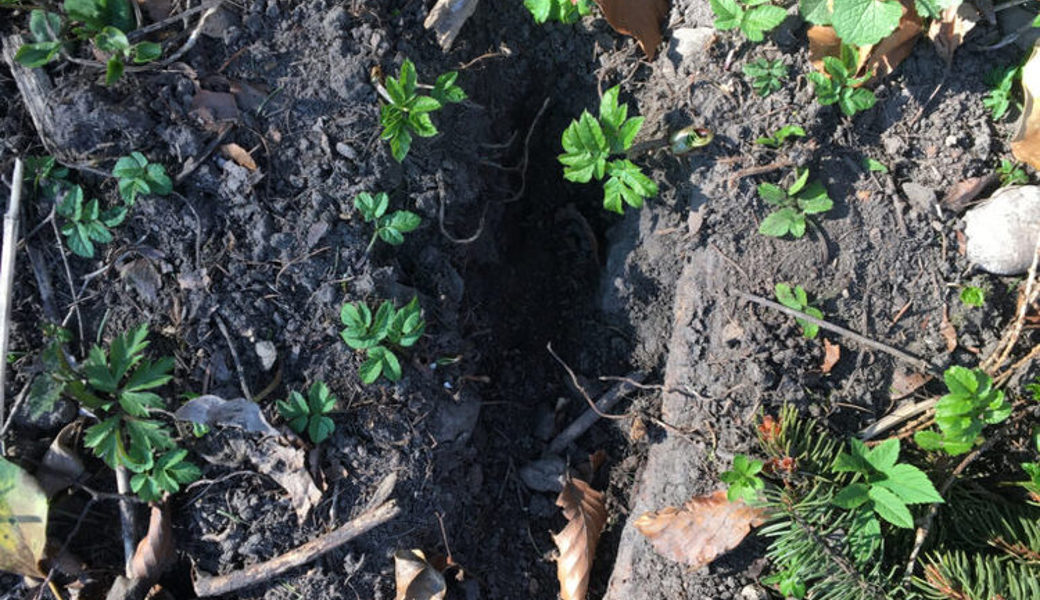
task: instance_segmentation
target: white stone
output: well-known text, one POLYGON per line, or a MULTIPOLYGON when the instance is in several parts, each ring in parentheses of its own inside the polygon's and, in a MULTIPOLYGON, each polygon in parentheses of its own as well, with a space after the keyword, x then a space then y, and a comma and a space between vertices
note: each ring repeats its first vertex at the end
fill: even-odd
POLYGON ((965 214, 967 246, 966 253, 968 259, 990 273, 1001 275, 1017 275, 1027 272, 1031 263, 1040 231, 1040 186, 1017 186, 1000 189, 985 201, 965 214))
POLYGON ((263 370, 266 371, 270 370, 274 364, 277 358, 277 351, 275 346, 272 342, 264 340, 266 341, 260 341, 255 344, 255 349, 256 353, 260 359, 263 370))

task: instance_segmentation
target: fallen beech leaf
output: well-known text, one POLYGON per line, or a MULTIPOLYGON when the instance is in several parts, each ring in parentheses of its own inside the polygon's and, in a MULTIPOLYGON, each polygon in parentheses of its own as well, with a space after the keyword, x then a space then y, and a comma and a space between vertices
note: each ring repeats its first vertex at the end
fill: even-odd
POLYGON ((960 213, 988 187, 997 181, 997 174, 991 173, 987 175, 966 179, 959 182, 947 189, 942 201, 942 205, 953 212, 960 213))
POLYGON ((214 395, 204 395, 193 399, 186 403, 177 410, 174 415, 177 419, 212 426, 228 426, 240 428, 248 432, 261 433, 269 435, 278 435, 278 431, 269 424, 264 417, 258 404, 243 398, 227 400, 214 395))
POLYGON ((942 319, 940 326, 940 331, 946 342, 947 352, 952 352, 956 349, 958 344, 957 337, 957 331, 948 319, 948 313, 947 306, 944 304, 943 308, 942 319))
POLYGON ((72 439, 80 424, 80 421, 74 421, 64 427, 54 439, 46 452, 36 473, 36 478, 41 488, 49 498, 73 484, 84 473, 84 466, 80 458, 73 449, 72 439))
POLYGON ((397 550, 394 555, 396 590, 395 600, 443 600, 446 593, 446 583, 442 574, 429 563, 421 550, 397 550))
POLYGON ((909 396, 932 379, 932 376, 922 374, 918 372, 908 370, 900 366, 896 366, 893 372, 892 381, 890 387, 890 396, 891 400, 900 400, 909 396))
POLYGON ((725 490, 719 490, 709 495, 691 498, 682 508, 669 507, 643 514, 634 523, 637 530, 649 539, 658 554, 696 569, 708 564, 716 558, 740 544, 752 528, 764 523, 764 510, 747 506, 743 501, 729 502, 725 490))
POLYGON ((652 61, 662 40, 661 23, 667 16, 670 9, 669 0, 596 0, 607 21, 618 33, 635 37, 648 59, 652 61))
POLYGON ((585 482, 579 479, 567 478, 556 502, 569 522, 561 532, 552 536, 554 542, 559 550, 557 561, 557 571, 562 600, 584 600, 588 590, 592 562, 602 530, 606 522, 607 516, 602 493, 593 489, 585 482))
POLYGON ((48 511, 47 497, 34 478, 18 466, 0 456, 0 570, 32 577, 46 577, 38 565, 44 554, 48 511))
POLYGON ((823 62, 823 58, 827 56, 840 57, 841 41, 832 27, 821 25, 814 25, 808 29, 807 34, 809 45, 809 59, 814 68, 821 73, 825 73, 823 62))
POLYGON ((225 157, 235 161, 239 165, 253 171, 257 170, 257 165, 248 151, 235 143, 220 145, 221 152, 225 157))
POLYGON ((821 370, 824 374, 829 373, 840 359, 841 353, 841 349, 840 345, 831 342, 826 338, 823 339, 824 349, 824 357, 821 366, 821 370))
POLYGON ((169 520, 162 509, 153 505, 151 509, 151 514, 148 531, 138 544, 130 564, 130 574, 136 579, 155 580, 175 562, 175 554, 172 529, 169 520))
POLYGON ((1015 128, 1016 132, 1010 144, 1013 154, 1019 161, 1024 162, 1035 168, 1040 168, 1040 103, 1036 102, 1040 94, 1040 39, 1033 47, 1032 53, 1022 69, 1021 77, 1024 99, 1022 114, 1015 128))
POLYGON ((947 66, 951 65, 954 52, 961 45, 966 34, 974 28, 980 18, 979 12, 972 5, 960 2, 959 6, 952 6, 944 10, 940 18, 932 21, 927 34, 934 45, 937 53, 946 62, 947 66))

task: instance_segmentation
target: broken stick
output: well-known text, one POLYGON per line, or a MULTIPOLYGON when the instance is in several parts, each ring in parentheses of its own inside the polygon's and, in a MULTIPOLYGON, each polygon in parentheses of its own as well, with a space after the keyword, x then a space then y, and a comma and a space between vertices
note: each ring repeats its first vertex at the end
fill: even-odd
POLYGON ((210 575, 196 570, 193 586, 197 597, 207 597, 228 594, 247 587, 262 583, 291 569, 307 563, 337 548, 370 530, 396 517, 401 511, 394 501, 390 500, 363 514, 331 532, 304 544, 276 558, 219 576, 210 575))
POLYGON ((19 214, 23 175, 23 165, 21 160, 16 157, 11 185, 10 199, 3 223, 3 245, 0 257, 0 423, 5 422, 6 402, 5 394, 7 355, 9 332, 9 324, 11 316, 11 299, 17 246, 19 214))

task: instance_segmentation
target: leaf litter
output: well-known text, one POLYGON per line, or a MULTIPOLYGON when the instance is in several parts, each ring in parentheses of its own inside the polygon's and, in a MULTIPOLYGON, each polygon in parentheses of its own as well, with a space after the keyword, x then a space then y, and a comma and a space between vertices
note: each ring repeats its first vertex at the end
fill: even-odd
POLYGON ((596 490, 580 479, 568 477, 556 501, 568 522, 562 531, 552 536, 559 552, 557 559, 557 574, 560 586, 560 593, 563 600, 584 600, 587 594, 592 565, 596 548, 607 519, 603 493, 596 490))

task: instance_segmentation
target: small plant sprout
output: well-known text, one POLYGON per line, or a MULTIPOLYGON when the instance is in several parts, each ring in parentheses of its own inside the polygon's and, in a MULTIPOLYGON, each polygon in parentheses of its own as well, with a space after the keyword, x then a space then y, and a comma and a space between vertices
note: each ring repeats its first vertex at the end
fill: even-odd
POLYGON ((759 96, 766 97, 772 93, 781 89, 782 85, 781 80, 787 76, 787 68, 780 59, 770 60, 763 58, 759 58, 744 65, 742 69, 745 76, 751 80, 751 85, 759 96))
POLYGON ((467 95, 456 83, 458 72, 450 72, 440 75, 428 95, 420 95, 415 66, 409 59, 405 59, 402 64, 398 78, 387 77, 385 90, 379 86, 387 103, 381 107, 381 123, 383 127, 381 138, 389 142, 392 156, 399 162, 403 161, 410 149, 413 135, 426 138, 436 136, 438 132, 429 115, 449 103, 457 103, 466 99, 467 95))
POLYGON ((764 464, 761 460, 750 459, 746 456, 741 454, 734 457, 732 469, 719 474, 720 479, 729 485, 727 491, 727 499, 732 502, 740 500, 750 504, 757 500, 760 492, 764 487, 764 482, 758 474, 762 471, 764 464))
POLYGON ((1020 164, 1007 159, 1001 159, 1001 163, 996 170, 1001 186, 1020 185, 1025 185, 1029 183, 1029 178, 1025 170, 1020 164))
POLYGON ((341 310, 341 321, 346 326, 341 332, 342 339, 352 348, 366 352, 366 360, 359 369, 360 380, 367 385, 373 383, 382 375, 392 382, 400 380, 402 373, 399 360, 391 348, 406 348, 415 344, 425 331, 426 324, 422 316, 417 297, 403 307, 397 310, 389 300, 383 302, 374 315, 365 303, 346 303, 341 310))
POLYGON ((543 24, 549 21, 555 21, 566 24, 574 23, 582 17, 590 15, 592 11, 589 0, 524 0, 524 5, 538 24, 543 24))
POLYGON ((982 307, 985 303, 985 293, 982 288, 975 286, 964 286, 960 293, 960 299, 965 305, 973 307, 982 307))
POLYGON ((1021 67, 1017 66, 996 68, 987 75, 985 81, 990 88, 982 102, 985 107, 990 110, 993 119, 999 122, 1007 113, 1012 105, 1017 104, 1012 96, 1015 80, 1021 75, 1021 67))
POLYGON ((992 379, 980 369, 973 370, 955 365, 945 370, 944 379, 949 393, 940 398, 935 407, 935 422, 940 431, 928 430, 915 433, 914 440, 921 448, 931 451, 941 450, 951 455, 964 454, 973 448, 980 439, 984 426, 1003 422, 1011 413, 1011 405, 1007 402, 1002 391, 993 389, 992 379))
POLYGON ((818 102, 822 105, 838 104, 843 114, 850 117, 859 112, 872 108, 876 102, 876 97, 872 91, 858 86, 869 80, 870 74, 859 77, 853 77, 856 69, 856 52, 846 45, 842 45, 842 59, 832 56, 824 56, 823 61, 825 73, 813 71, 806 75, 813 84, 818 102))
MULTIPOLYGON (((789 308, 800 311, 818 319, 823 319, 822 311, 809 303, 807 294, 802 286, 796 285, 793 289, 788 283, 776 283, 775 288, 775 294, 778 301, 783 305, 789 308)), ((796 318, 796 322, 802 328, 803 336, 807 339, 813 339, 818 335, 819 326, 802 319, 796 318)))
POLYGON ((150 163, 142 153, 136 151, 119 159, 113 170, 113 176, 117 178, 119 192, 127 206, 133 206, 138 194, 154 194, 160 196, 167 196, 172 190, 172 182, 162 165, 157 163, 150 163))
POLYGON ((801 599, 805 597, 807 590, 806 586, 803 580, 799 577, 797 569, 791 569, 772 574, 762 580, 763 584, 776 586, 778 591, 786 598, 792 598, 801 599))
POLYGON ((1027 491, 1035 503, 1040 503, 1040 463, 1021 463, 1020 465, 1024 473, 1028 476, 1027 480, 1017 483, 1027 491))
POLYGON ((398 210, 387 214, 389 199, 385 191, 373 195, 367 192, 362 192, 354 199, 354 205, 367 223, 374 223, 375 230, 368 246, 367 251, 371 249, 377 238, 393 246, 401 245, 404 241, 404 234, 415 230, 421 223, 421 218, 415 213, 405 210, 398 210))
POLYGON ((907 506, 911 504, 942 503, 943 500, 926 474, 915 466, 905 463, 898 463, 900 444, 898 438, 890 438, 871 449, 854 437, 850 442, 852 454, 840 453, 832 466, 832 471, 839 473, 855 473, 858 477, 834 496, 832 502, 839 507, 852 510, 864 507, 895 526, 908 529, 913 527, 913 518, 907 506))
POLYGON ((787 125, 782 127, 768 137, 760 137, 756 139, 756 143, 775 149, 779 149, 789 138, 802 137, 806 137, 806 132, 801 126, 795 125, 787 125))
POLYGON ((564 166, 564 178, 572 182, 587 183, 593 178, 600 180, 607 178, 604 184, 604 208, 622 215, 625 203, 634 208, 641 208, 645 198, 655 196, 658 190, 656 184, 644 174, 638 166, 626 158, 608 159, 612 156, 622 154, 629 150, 644 120, 642 116, 628 118, 628 104, 618 105, 619 86, 614 86, 606 91, 601 100, 598 119, 585 110, 578 120, 573 120, 561 136, 564 153, 557 158, 564 166))
POLYGON ((759 42, 764 41, 764 34, 780 25, 785 19, 787 15, 786 9, 774 5, 768 4, 768 0, 710 0, 710 5, 716 17, 714 24, 716 29, 723 30, 740 29, 750 41, 759 42))
POLYGON ((875 172, 883 174, 889 174, 889 169, 886 165, 875 159, 867 157, 863 162, 864 167, 866 168, 868 172, 875 172))
POLYGON ((124 220, 128 211, 124 205, 101 211, 98 200, 94 199, 84 202, 83 188, 74 184, 56 207, 56 213, 67 221, 61 227, 62 234, 66 237, 69 248, 74 254, 86 258, 93 258, 95 254, 94 242, 104 244, 112 241, 113 237, 109 228, 119 226, 124 220))
POLYGON ((308 390, 306 399, 300 392, 294 390, 290 392, 288 399, 277 402, 277 408, 279 412, 287 421, 292 430, 301 435, 305 432, 314 444, 319 444, 330 436, 334 430, 335 424, 327 415, 333 408, 336 402, 336 397, 332 396, 326 384, 320 381, 312 384, 308 390))
POLYGON ((796 181, 786 190, 772 183, 763 183, 758 186, 758 193, 761 199, 777 208, 760 223, 759 232, 770 237, 782 237, 789 234, 796 238, 804 237, 808 215, 825 213, 834 206, 823 185, 815 181, 808 185, 809 169, 796 170, 796 181))

